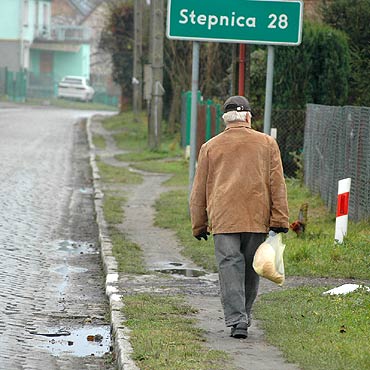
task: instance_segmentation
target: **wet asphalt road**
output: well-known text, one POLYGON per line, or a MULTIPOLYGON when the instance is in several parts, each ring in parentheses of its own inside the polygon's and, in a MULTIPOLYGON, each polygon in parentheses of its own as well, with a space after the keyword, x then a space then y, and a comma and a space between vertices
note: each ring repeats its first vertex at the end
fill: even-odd
POLYGON ((104 292, 104 282, 97 242, 97 228, 94 221, 91 178, 84 124, 78 118, 92 113, 71 111, 47 107, 31 107, 0 104, 0 251, 0 370, 27 369, 113 369, 115 365, 109 362, 109 356, 101 357, 104 352, 109 351, 109 339, 108 306, 104 292), (87 341, 87 335, 92 335, 101 340, 87 341))

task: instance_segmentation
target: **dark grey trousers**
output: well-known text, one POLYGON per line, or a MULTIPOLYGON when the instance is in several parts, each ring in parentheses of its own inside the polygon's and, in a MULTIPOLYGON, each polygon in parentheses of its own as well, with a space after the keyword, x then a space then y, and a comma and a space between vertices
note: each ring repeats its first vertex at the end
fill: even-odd
POLYGON ((257 295, 259 283, 259 277, 252 267, 253 259, 255 252, 258 247, 266 238, 266 234, 262 233, 233 233, 229 234, 213 234, 215 246, 215 254, 219 269, 219 275, 222 305, 223 305, 226 326, 232 326, 241 322, 249 322, 252 307, 257 295))

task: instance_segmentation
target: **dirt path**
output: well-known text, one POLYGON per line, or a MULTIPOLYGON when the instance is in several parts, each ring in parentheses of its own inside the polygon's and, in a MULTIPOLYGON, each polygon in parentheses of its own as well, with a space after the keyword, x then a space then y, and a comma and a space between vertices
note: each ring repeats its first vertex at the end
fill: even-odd
MULTIPOLYGON (((200 328, 204 329, 206 342, 210 348, 227 352, 233 360, 233 365, 236 370, 246 369, 261 370, 270 369, 287 370, 300 369, 296 365, 287 363, 278 349, 270 345, 265 341, 263 332, 260 328, 258 321, 254 320, 249 332, 249 337, 245 340, 237 340, 229 336, 229 328, 225 327, 222 309, 219 295, 218 278, 217 274, 205 272, 205 275, 199 277, 185 276, 181 274, 155 274, 136 276, 120 275, 118 281, 118 291, 127 293, 148 292, 158 292, 174 294, 184 294, 188 299, 189 304, 198 310, 197 319, 200 328)), ((128 236, 130 240, 140 245, 144 253, 147 270, 181 269, 202 271, 203 270, 180 254, 182 247, 178 242, 173 231, 153 226, 154 212, 153 204, 161 193, 171 190, 161 184, 170 177, 167 175, 139 171, 145 180, 140 185, 115 187, 118 191, 124 192, 127 198, 124 209, 125 217, 120 227, 123 233, 128 236)), ((92 132, 106 137, 107 149, 95 151, 105 163, 116 166, 129 167, 129 163, 117 161, 113 156, 123 151, 118 151, 111 137, 112 133, 107 131, 100 125, 99 120, 95 120, 91 126, 92 132)), ((340 281, 332 279, 312 279, 293 277, 288 277, 284 289, 295 286, 304 285, 339 285, 340 281)), ((280 288, 262 278, 259 294, 263 294, 280 288)))

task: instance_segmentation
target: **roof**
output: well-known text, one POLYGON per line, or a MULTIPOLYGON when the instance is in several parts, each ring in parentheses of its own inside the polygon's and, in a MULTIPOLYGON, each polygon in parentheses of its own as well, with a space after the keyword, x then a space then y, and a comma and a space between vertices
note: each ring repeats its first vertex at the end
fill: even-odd
POLYGON ((69 1, 83 16, 87 16, 104 1, 102 0, 69 0, 69 1))

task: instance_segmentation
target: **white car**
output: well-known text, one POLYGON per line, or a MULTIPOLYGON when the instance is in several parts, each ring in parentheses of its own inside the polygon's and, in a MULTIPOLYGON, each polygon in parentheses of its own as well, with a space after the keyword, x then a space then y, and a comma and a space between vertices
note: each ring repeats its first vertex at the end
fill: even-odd
POLYGON ((58 85, 58 98, 69 98, 82 100, 87 102, 92 100, 95 92, 93 88, 89 84, 88 80, 86 78, 77 76, 65 76, 58 85))

